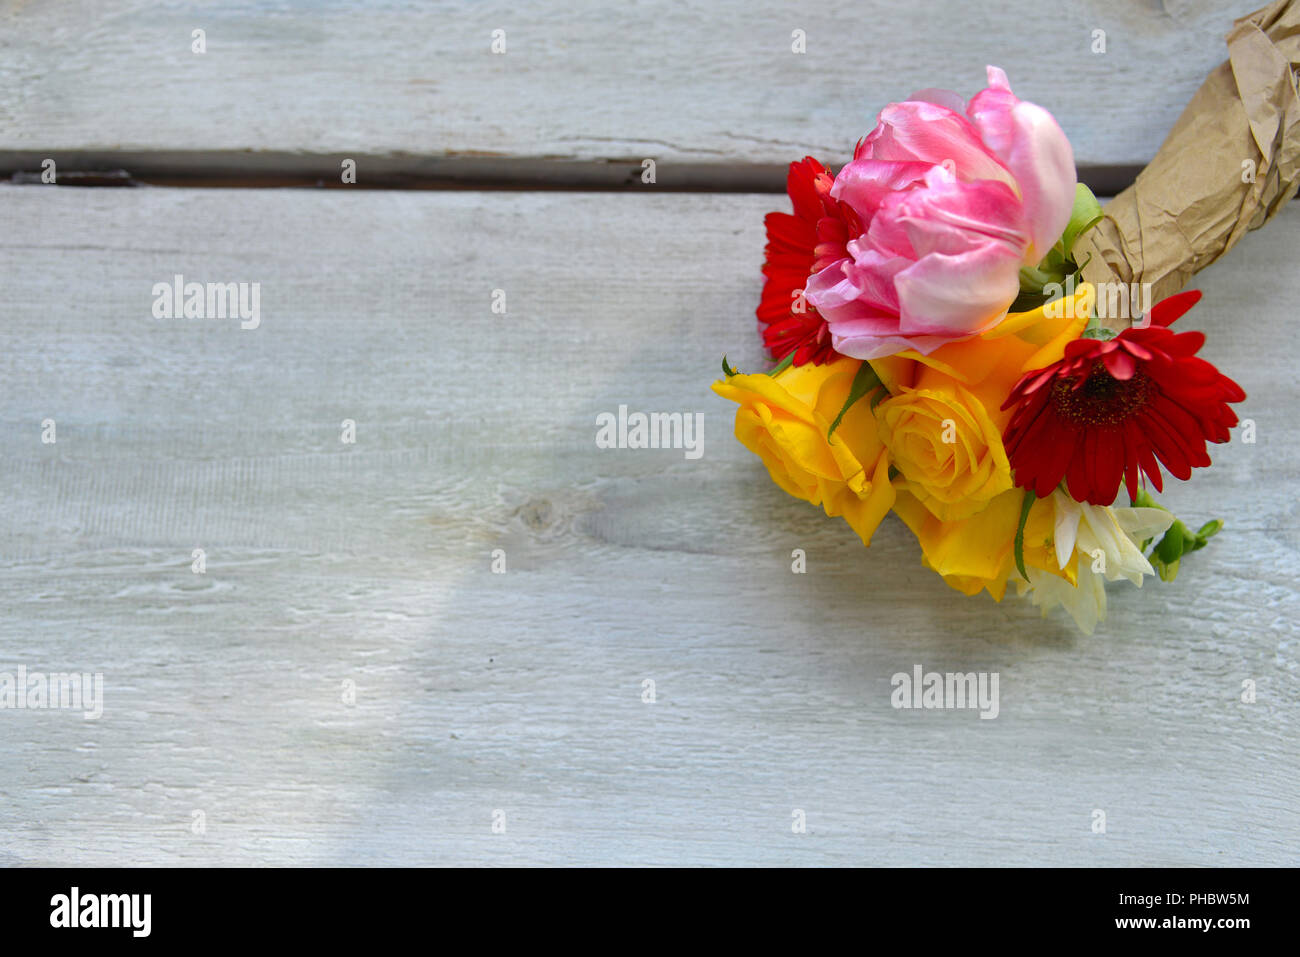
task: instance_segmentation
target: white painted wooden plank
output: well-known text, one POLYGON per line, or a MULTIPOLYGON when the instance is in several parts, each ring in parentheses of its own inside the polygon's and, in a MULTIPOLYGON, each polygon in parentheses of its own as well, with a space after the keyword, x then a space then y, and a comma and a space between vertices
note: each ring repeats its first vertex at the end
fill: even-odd
POLYGON ((707 392, 724 350, 743 368, 759 362, 753 323, 766 196, 75 190, 1 188, 0 296, 0 669, 103 671, 106 712, 97 723, 65 711, 0 711, 0 862, 15 864, 508 864, 1295 864, 1297 840, 1297 517, 1292 311, 1300 212, 1289 210, 1204 276, 1205 301, 1186 320, 1210 333, 1209 356, 1246 386, 1259 443, 1218 448, 1215 467, 1169 497, 1193 522, 1224 515, 1229 527, 1170 584, 1112 591, 1112 621, 1090 640, 1019 602, 960 598, 926 570, 902 524, 890 519, 868 552, 842 524, 780 493, 730 434, 731 406, 707 392), (892 710, 889 676, 912 667, 1001 673, 1001 716, 892 710), (262 325, 153 319, 151 286, 178 273, 197 280, 262 282, 262 325), (705 413, 705 455, 595 449, 595 415, 618 407, 705 413), (809 574, 790 574, 791 548, 807 550, 809 574), (1256 705, 1237 700, 1244 678, 1259 682, 1256 705), (507 315, 490 313, 492 289, 507 291, 507 315), (340 443, 342 419, 357 421, 357 444, 340 443), (207 550, 207 574, 190 572, 193 548, 207 550), (506 550, 507 574, 490 573, 492 549, 506 550), (57 443, 40 444, 44 418, 57 420, 57 443), (1107 812, 1108 833, 1090 832, 1093 809, 1107 812), (794 810, 807 812, 808 834, 790 832, 794 810), (643 680, 656 681, 657 703, 641 702, 643 680), (206 834, 191 833, 193 811, 206 813, 206 834), (357 684, 355 707, 340 700, 346 680, 357 684))
POLYGON ((63 150, 285 150, 309 153, 526 156, 574 159, 656 159, 662 163, 785 163, 810 152, 829 162, 843 162, 882 106, 926 87, 946 86, 969 96, 982 86, 987 62, 1006 67, 1017 93, 1056 112, 1083 163, 1146 163, 1205 74, 1227 56, 1222 39, 1232 21, 1263 1, 1167 0, 1161 3, 928 0, 901 5, 893 0, 834 0, 812 6, 743 0, 621 3, 397 2, 246 0, 200 7, 168 0, 72 0, 53 4, 8 0, 0 33, 0 150, 48 152, 63 150), (192 31, 205 30, 206 53, 192 53, 192 31), (505 31, 505 54, 492 53, 493 30, 505 31), (806 53, 792 53, 796 30, 806 35, 806 53))

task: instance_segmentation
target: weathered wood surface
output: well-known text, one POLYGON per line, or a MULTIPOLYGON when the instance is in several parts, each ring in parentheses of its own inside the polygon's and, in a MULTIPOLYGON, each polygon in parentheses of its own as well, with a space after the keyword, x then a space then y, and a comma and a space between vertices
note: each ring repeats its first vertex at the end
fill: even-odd
POLYGON ((7 0, 0 5, 0 149, 59 157, 59 150, 265 150, 374 155, 533 157, 592 160, 656 158, 663 165, 784 163, 810 152, 829 162, 842 162, 883 105, 926 87, 945 86, 969 95, 982 87, 986 62, 1005 67, 1018 93, 1056 113, 1083 163, 1146 163, 1205 74, 1227 56, 1223 38, 1232 20, 1264 2, 1087 0, 1078 2, 932 0, 901 5, 893 0, 843 0, 795 7, 770 0, 523 5, 504 2, 371 3, 249 0, 201 7, 158 0, 82 0, 54 3, 7 0), (205 30, 206 53, 191 52, 195 29, 205 30), (504 30, 505 54, 492 53, 493 30, 504 30), (796 29, 806 36, 806 53, 792 53, 796 29), (1105 52, 1095 52, 1097 30, 1105 33, 1105 52))
POLYGON ((865 551, 843 524, 781 494, 730 434, 731 406, 707 392, 722 353, 751 369, 760 358, 751 319, 768 197, 120 190, 2 188, 4 297, 0 297, 0 669, 103 671, 106 713, 97 723, 66 711, 0 711, 0 861, 12 864, 278 863, 457 864, 1295 864, 1297 841, 1297 549, 1294 303, 1300 210, 1290 209, 1202 278, 1207 299, 1184 321, 1208 331, 1210 358, 1245 384, 1259 442, 1218 448, 1215 467, 1167 498, 1193 522, 1224 515, 1229 527, 1169 585, 1112 589, 1111 622, 1087 640, 1017 600, 963 599, 919 566, 916 545, 893 519, 865 551), (151 286, 178 273, 200 281, 261 281, 262 325, 244 332, 235 321, 153 319, 151 286), (1001 716, 891 709, 890 675, 913 668, 1000 673, 1001 716), (618 408, 705 413, 705 455, 595 448, 595 416, 618 408), (790 573, 794 547, 808 552, 808 574, 790 573), (340 442, 342 419, 357 421, 356 445, 340 442), (492 290, 507 291, 507 314, 490 312, 492 290), (1255 705, 1238 700, 1246 678, 1259 683, 1255 705), (45 418, 57 421, 56 444, 40 443, 45 418), (1107 834, 1091 833, 1093 809, 1106 811, 1107 834), (207 552, 206 574, 190 571, 196 547, 207 552), (794 810, 807 813, 808 833, 791 833, 794 810), (495 548, 506 551, 507 573, 490 571, 495 548), (193 811, 206 813, 206 834, 191 833, 193 811), (342 703, 343 682, 356 682, 356 705, 342 703), (656 682, 657 702, 642 702, 643 680, 656 682))

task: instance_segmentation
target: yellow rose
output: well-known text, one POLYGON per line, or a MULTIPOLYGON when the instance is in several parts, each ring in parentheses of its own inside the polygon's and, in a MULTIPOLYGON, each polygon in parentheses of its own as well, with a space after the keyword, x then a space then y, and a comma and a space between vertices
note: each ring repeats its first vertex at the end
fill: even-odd
MULTIPOLYGON (((950 586, 968 595, 974 595, 986 588, 998 602, 1003 598, 1010 575, 1019 575, 1014 558, 1014 542, 1025 493, 1023 489, 1013 488, 993 498, 983 510, 961 521, 943 521, 937 518, 914 496, 905 490, 898 491, 895 510, 917 537, 922 549, 924 564, 940 574, 950 586)), ((1055 512, 1049 499, 1034 500, 1025 524, 1022 554, 1026 567, 1034 567, 1066 579, 1073 585, 1076 580, 1076 564, 1073 558, 1065 571, 1057 566, 1053 538, 1055 512)))
POLYGON ((1011 315, 985 336, 946 345, 925 356, 911 350, 872 365, 893 394, 877 405, 876 413, 881 437, 899 474, 898 483, 940 520, 955 521, 973 517, 1014 486, 1001 436, 1012 412, 1000 409, 1016 381, 1029 369, 1040 368, 1061 358, 1066 344, 1078 336, 1089 315, 1094 288, 1084 283, 1072 298, 1030 311, 1011 315))
POLYGON ((861 362, 843 358, 821 365, 790 366, 774 376, 763 374, 738 374, 712 385, 716 394, 739 403, 734 430, 739 441, 762 459, 773 481, 788 494, 822 507, 828 516, 842 516, 868 546, 873 533, 895 502, 895 493, 888 476, 889 458, 878 436, 867 400, 856 403, 846 414, 828 441, 828 429, 842 409, 861 362))
MULTIPOLYGON (((881 402, 876 410, 880 436, 901 476, 900 483, 940 520, 951 521, 967 518, 985 508, 993 498, 1012 487, 1010 468, 998 428, 979 399, 955 380, 943 376, 943 381, 931 381, 923 388, 904 387, 900 393, 881 402)), ((932 380, 939 379, 939 374, 925 376, 932 380)))

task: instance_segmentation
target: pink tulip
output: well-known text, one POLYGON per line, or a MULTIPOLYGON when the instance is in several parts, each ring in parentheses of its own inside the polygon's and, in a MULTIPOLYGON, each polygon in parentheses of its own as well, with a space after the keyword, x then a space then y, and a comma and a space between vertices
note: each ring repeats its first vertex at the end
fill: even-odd
POLYGON ((1003 70, 989 66, 987 87, 964 106, 957 93, 929 89, 881 111, 876 128, 859 143, 855 156, 836 176, 830 195, 855 209, 865 232, 847 243, 847 255, 809 277, 806 298, 827 321, 835 350, 850 357, 874 359, 911 349, 927 354, 949 341, 972 337, 997 326, 1018 294, 1020 268, 1037 265, 1060 237, 1070 217, 1075 195, 1076 176, 1071 146, 1050 112, 1014 97, 1003 70))

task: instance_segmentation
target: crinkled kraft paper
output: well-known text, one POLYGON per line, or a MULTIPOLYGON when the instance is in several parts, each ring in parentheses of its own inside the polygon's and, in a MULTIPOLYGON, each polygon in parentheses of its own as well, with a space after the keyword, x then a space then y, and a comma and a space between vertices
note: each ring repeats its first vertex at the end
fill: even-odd
POLYGON ((1073 251, 1086 279, 1093 282, 1152 283, 1150 302, 1177 292, 1199 271, 1229 251, 1247 231, 1261 227, 1297 192, 1300 157, 1300 95, 1296 91, 1300 69, 1300 8, 1294 0, 1280 0, 1237 21, 1226 39, 1230 58, 1213 71, 1197 92, 1155 156, 1132 185, 1105 206, 1105 218, 1077 242, 1073 251))

